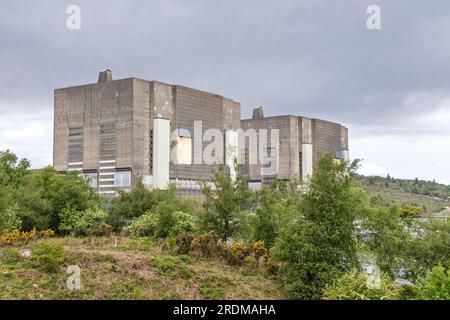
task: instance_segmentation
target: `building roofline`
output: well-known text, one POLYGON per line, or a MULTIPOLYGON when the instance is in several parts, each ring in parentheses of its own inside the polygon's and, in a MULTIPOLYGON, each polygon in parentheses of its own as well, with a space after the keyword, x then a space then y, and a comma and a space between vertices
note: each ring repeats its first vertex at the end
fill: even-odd
POLYGON ((69 86, 54 89, 55 92, 58 91, 74 89, 78 88, 94 86, 103 85, 106 83, 110 83, 124 81, 131 81, 135 80, 142 81, 149 83, 156 83, 174 87, 197 91, 198 92, 210 94, 215 96, 229 100, 237 103, 241 103, 240 102, 226 96, 215 93, 186 86, 178 84, 171 84, 164 82, 156 80, 146 80, 141 78, 135 77, 129 77, 127 78, 117 79, 109 81, 103 82, 95 82, 86 84, 69 86))
POLYGON ((280 115, 270 116, 266 116, 263 118, 254 119, 250 118, 245 119, 241 119, 241 121, 259 121, 265 119, 285 118, 287 117, 292 118, 292 117, 297 118, 301 118, 310 119, 316 121, 328 122, 328 123, 340 125, 341 127, 348 128, 346 127, 340 123, 322 119, 296 115, 292 115, 286 114, 288 115, 280 115))

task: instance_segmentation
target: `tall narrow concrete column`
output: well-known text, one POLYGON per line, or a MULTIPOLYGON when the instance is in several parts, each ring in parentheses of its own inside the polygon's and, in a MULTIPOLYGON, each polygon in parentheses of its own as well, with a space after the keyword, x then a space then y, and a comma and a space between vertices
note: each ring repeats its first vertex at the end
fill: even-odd
POLYGON ((304 143, 303 145, 302 143, 302 177, 303 181, 307 180, 313 173, 313 151, 312 144, 308 144, 304 143))
POLYGON ((167 189, 169 182, 169 175, 170 153, 170 120, 161 118, 154 118, 153 139, 153 187, 160 189, 167 189))
POLYGON ((225 135, 225 164, 229 167, 230 171, 230 176, 233 182, 234 180, 235 182, 237 175, 236 170, 234 164, 235 159, 237 159, 238 155, 238 134, 236 131, 230 130, 226 130, 225 135))

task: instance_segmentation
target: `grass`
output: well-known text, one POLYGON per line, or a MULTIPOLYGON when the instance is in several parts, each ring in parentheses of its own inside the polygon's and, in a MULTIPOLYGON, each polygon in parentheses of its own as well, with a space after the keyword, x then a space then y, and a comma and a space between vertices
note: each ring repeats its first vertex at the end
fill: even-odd
POLYGON ((282 299, 278 285, 271 276, 263 272, 255 272, 246 267, 231 266, 218 259, 201 259, 188 255, 172 255, 160 248, 158 244, 150 239, 144 238, 139 239, 121 238, 116 242, 114 238, 97 238, 93 240, 85 238, 53 238, 12 246, 0 246, 0 299, 256 299, 282 299), (64 257, 62 261, 57 259, 57 268, 42 268, 35 258, 21 255, 26 250, 36 250, 43 247, 57 247, 64 246, 64 257), (66 283, 68 276, 66 270, 69 265, 78 265, 81 270, 81 290, 68 290, 66 283))

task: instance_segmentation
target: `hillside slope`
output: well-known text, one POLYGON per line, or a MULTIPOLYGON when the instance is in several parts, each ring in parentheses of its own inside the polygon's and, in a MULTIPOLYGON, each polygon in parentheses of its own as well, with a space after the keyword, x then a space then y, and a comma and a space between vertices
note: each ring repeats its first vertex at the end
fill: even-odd
POLYGON ((39 241, 53 244, 60 243, 64 245, 65 256, 64 261, 57 272, 46 272, 37 267, 30 257, 24 257, 20 254, 36 246, 36 242, 18 246, 0 247, 0 299, 256 299, 280 299, 281 295, 275 280, 265 273, 256 270, 248 266, 234 267, 216 259, 200 259, 186 255, 171 255, 147 238, 136 240, 122 237, 116 247, 114 238, 96 238, 92 244, 90 239, 57 238, 39 241), (82 290, 69 290, 66 285, 67 277, 66 270, 68 265, 77 265, 81 268, 82 290))
POLYGON ((434 182, 417 180, 395 179, 391 178, 358 176, 358 184, 376 198, 377 203, 383 205, 389 205, 394 203, 405 204, 416 204, 422 206, 428 214, 441 211, 446 207, 450 207, 450 186, 445 185, 434 182))

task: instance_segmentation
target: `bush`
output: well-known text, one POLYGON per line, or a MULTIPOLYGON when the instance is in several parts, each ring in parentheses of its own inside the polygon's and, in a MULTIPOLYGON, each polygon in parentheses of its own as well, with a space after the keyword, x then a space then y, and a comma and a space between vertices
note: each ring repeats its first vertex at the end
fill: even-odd
POLYGON ((149 212, 149 213, 143 215, 139 217, 134 220, 127 226, 123 228, 123 231, 133 236, 140 237, 151 236, 156 233, 156 228, 157 218, 154 213, 149 212))
POLYGON ((204 257, 211 257, 212 255, 213 254, 217 252, 218 248, 217 244, 218 238, 218 237, 215 233, 211 231, 212 232, 205 233, 198 236, 193 239, 190 246, 190 250, 195 252, 199 255, 203 256, 204 257))
POLYGON ((403 206, 402 207, 400 210, 402 218, 413 218, 418 217, 424 213, 424 209, 419 206, 411 204, 407 204, 403 206))
POLYGON ((13 206, 8 208, 4 211, 2 212, 0 209, 0 232, 5 231, 12 231, 18 229, 20 229, 22 221, 18 214, 19 207, 16 205, 13 206))
POLYGON ((167 202, 159 203, 154 210, 147 213, 134 220, 122 230, 134 236, 151 236, 155 235, 159 237, 163 237, 174 236, 182 232, 187 232, 191 233, 195 231, 195 221, 191 215, 182 211, 177 211, 177 206, 167 202))
POLYGON ((60 212, 60 216, 61 224, 60 222, 59 230, 67 234, 78 235, 89 235, 87 236, 96 235, 100 236, 107 235, 105 236, 111 235, 112 231, 112 226, 105 223, 107 215, 103 210, 97 209, 88 209, 81 212, 73 209, 66 209, 60 212))
POLYGON ((244 259, 251 253, 251 248, 249 248, 246 244, 242 243, 234 242, 230 247, 222 246, 222 248, 226 248, 226 253, 227 260, 230 264, 235 265, 241 265, 244 263, 244 259))
POLYGON ((417 285, 417 298, 424 300, 450 300, 450 269, 445 270, 443 266, 436 266, 427 274, 425 278, 419 277, 417 285))
POLYGON ((36 230, 37 229, 34 229, 29 232, 21 231, 17 230, 11 231, 3 231, 0 236, 0 243, 9 245, 12 244, 19 242, 27 242, 38 238, 39 234, 36 230))
POLYGON ((399 300, 401 297, 402 291, 387 275, 382 275, 380 283, 380 288, 370 288, 367 284, 367 275, 363 274, 346 273, 332 284, 327 286, 324 291, 324 299, 327 300, 399 300))
POLYGON ((62 245, 60 244, 41 243, 35 247, 32 251, 32 259, 37 263, 39 267, 46 271, 50 272, 54 272, 58 270, 59 265, 64 262, 64 250, 62 245))
POLYGON ((178 247, 178 249, 177 253, 180 254, 186 254, 189 252, 191 244, 194 238, 191 232, 182 231, 176 235, 176 243, 178 247))
POLYGON ((179 210, 176 204, 164 201, 166 202, 159 203, 155 210, 155 214, 157 218, 156 225, 156 235, 160 237, 166 237, 170 235, 174 235, 182 231, 191 232, 195 231, 195 223, 193 217, 189 214, 179 210))
POLYGON ((264 241, 261 240, 256 242, 253 245, 253 252, 257 267, 259 267, 260 262, 260 258, 263 257, 266 259, 264 260, 268 260, 269 252, 265 246, 264 241))
POLYGON ((111 224, 116 230, 120 230, 131 223, 131 221, 149 212, 154 211, 157 205, 163 202, 172 203, 175 207, 174 211, 179 210, 190 212, 190 210, 187 210, 189 206, 189 201, 182 199, 178 197, 176 188, 172 186, 167 190, 149 190, 141 183, 139 183, 129 192, 122 191, 119 197, 113 200, 107 223, 111 224))

